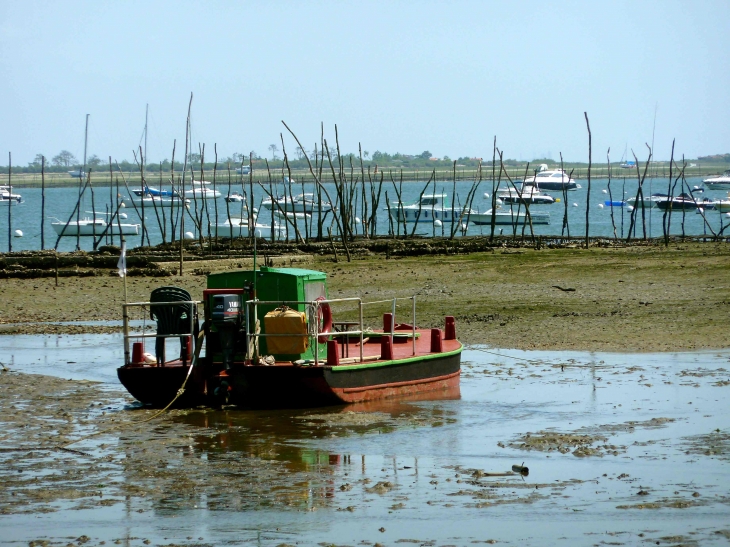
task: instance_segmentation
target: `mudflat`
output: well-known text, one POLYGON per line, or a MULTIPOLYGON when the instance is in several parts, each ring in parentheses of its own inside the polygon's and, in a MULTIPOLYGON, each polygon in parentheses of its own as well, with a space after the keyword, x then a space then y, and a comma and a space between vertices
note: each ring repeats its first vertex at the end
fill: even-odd
MULTIPOLYGON (((416 322, 420 326, 442 326, 444 315, 456 316, 458 338, 465 343, 507 348, 650 352, 727 348, 730 344, 726 326, 730 308, 730 246, 724 243, 686 242, 663 247, 659 245, 614 247, 536 249, 503 247, 480 253, 389 258, 375 254, 355 257, 350 263, 330 256, 295 255, 270 259, 275 266, 297 266, 327 272, 331 298, 361 296, 367 301, 416 295, 418 306, 416 322)), ((111 270, 89 277, 62 277, 56 286, 55 278, 5 279, 0 283, 0 333, 99 332, 120 328, 109 326, 48 324, 57 322, 120 320, 124 282, 111 270)), ((201 296, 209 272, 252 266, 251 259, 186 263, 184 276, 127 277, 128 301, 146 301, 152 289, 162 285, 176 285, 188 289, 195 299, 201 296)), ((381 324, 380 315, 390 305, 367 307, 366 324, 377 329, 381 324)), ((399 299, 395 321, 410 322, 411 302, 399 299)), ((354 318, 354 310, 339 310, 343 318, 354 318)))

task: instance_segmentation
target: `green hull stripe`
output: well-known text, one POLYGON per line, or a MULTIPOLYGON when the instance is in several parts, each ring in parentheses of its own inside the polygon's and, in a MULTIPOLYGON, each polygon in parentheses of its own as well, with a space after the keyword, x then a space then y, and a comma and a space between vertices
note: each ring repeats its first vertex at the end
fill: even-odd
POLYGON ((410 363, 412 362, 437 359, 456 355, 461 353, 464 347, 462 346, 454 351, 412 357, 408 358, 374 363, 365 363, 349 365, 344 365, 336 366, 331 368, 332 372, 346 371, 351 370, 358 370, 372 368, 378 368, 391 366, 410 363))

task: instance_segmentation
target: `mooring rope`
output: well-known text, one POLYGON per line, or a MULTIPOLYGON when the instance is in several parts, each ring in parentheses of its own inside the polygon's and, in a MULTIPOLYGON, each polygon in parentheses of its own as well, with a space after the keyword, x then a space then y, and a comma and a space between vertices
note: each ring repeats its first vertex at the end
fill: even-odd
POLYGON ((127 426, 136 425, 151 421, 162 414, 167 411, 184 392, 186 385, 194 366, 197 362, 202 348, 202 343, 201 339, 204 335, 206 329, 201 329, 198 335, 196 350, 184 380, 181 386, 176 393, 175 397, 171 400, 169 404, 159 411, 151 416, 142 420, 117 424, 113 426, 97 431, 56 447, 58 449, 86 455, 86 453, 66 448, 71 445, 92 437, 127 426))
POLYGON ((506 355, 493 352, 479 348, 471 347, 470 350, 479 351, 497 356, 509 358, 517 360, 521 360, 529 362, 535 361, 532 359, 506 355))

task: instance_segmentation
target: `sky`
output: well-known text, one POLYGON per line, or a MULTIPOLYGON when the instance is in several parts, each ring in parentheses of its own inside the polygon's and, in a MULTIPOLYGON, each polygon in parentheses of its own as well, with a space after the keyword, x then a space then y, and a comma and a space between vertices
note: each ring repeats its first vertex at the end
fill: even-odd
POLYGON ((675 139, 675 155, 689 158, 730 152, 730 46, 727 39, 730 1, 466 1, 157 1, 0 0, 0 164, 6 165, 9 151, 14 165, 27 165, 39 153, 51 158, 63 149, 83 158, 85 116, 89 114, 88 155, 130 161, 143 140, 145 108, 149 105, 147 162, 169 159, 176 139, 176 160, 183 157, 188 102, 193 93, 191 120, 193 148, 206 144, 206 159, 212 159, 215 145, 220 159, 239 152, 271 157, 270 144, 282 149, 281 133, 288 153, 294 157, 296 144, 281 121, 293 130, 309 152, 320 139, 321 123, 328 143, 334 144, 336 125, 342 153, 358 151, 419 154, 427 150, 435 156, 492 158, 494 137, 505 158, 528 160, 543 157, 573 161, 588 161, 588 138, 584 111, 591 122, 593 162, 616 161, 635 155, 645 161, 653 141, 656 160, 668 160, 675 139))

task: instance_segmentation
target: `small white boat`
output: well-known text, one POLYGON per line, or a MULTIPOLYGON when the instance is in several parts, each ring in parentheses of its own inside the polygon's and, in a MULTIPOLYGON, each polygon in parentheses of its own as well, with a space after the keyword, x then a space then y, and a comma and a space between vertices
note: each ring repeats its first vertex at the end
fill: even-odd
POLYGON ((114 235, 138 235, 140 226, 139 224, 122 223, 115 220, 109 223, 103 218, 92 219, 87 217, 78 221, 74 220, 66 223, 58 219, 51 223, 57 234, 70 237, 100 236, 103 234, 114 235))
POLYGON ((83 178, 87 175, 84 171, 80 170, 75 170, 71 171, 68 171, 68 174, 73 178, 83 178))
POLYGON ((582 187, 562 169, 554 169, 552 170, 544 169, 532 176, 524 179, 523 186, 534 186, 540 190, 554 191, 575 190, 582 187))
POLYGON ((22 202, 22 198, 20 194, 16 194, 12 193, 12 186, 0 186, 0 203, 7 204, 18 204, 22 202))
POLYGON ((182 199, 178 197, 167 197, 146 195, 145 197, 138 196, 130 197, 125 197, 121 200, 125 207, 140 207, 144 206, 145 208, 164 207, 179 207, 184 203, 186 207, 190 205, 190 199, 182 199))
POLYGON ((238 203, 246 201, 246 197, 242 194, 237 192, 233 192, 224 198, 226 202, 233 203, 238 203))
POLYGON ((535 205, 551 204, 555 203, 555 198, 545 193, 540 191, 537 187, 528 185, 521 188, 519 187, 499 188, 497 191, 497 198, 501 200, 505 203, 517 204, 521 203, 535 205))
MULTIPOLYGON (((655 193, 648 196, 644 196, 642 200, 639 202, 639 206, 643 205, 644 208, 650 208, 657 207, 658 201, 663 201, 669 198, 668 194, 660 193, 655 193)), ((625 203, 630 206, 637 206, 637 200, 635 196, 625 199, 625 203)))
POLYGON ((275 223, 272 229, 271 225, 260 223, 256 220, 252 221, 245 217, 232 217, 216 224, 210 224, 211 235, 215 234, 217 229, 218 237, 228 238, 249 237, 252 228, 256 238, 265 238, 269 239, 273 236, 277 241, 286 237, 286 229, 282 224, 275 223))
POLYGON ((250 174, 252 170, 250 165, 243 165, 245 166, 237 167, 235 170, 237 174, 244 175, 250 174))
POLYGON ((713 187, 730 186, 730 169, 725 171, 722 175, 705 179, 703 182, 706 186, 713 187))
POLYGON ((715 201, 714 204, 714 209, 718 211, 723 213, 730 212, 730 198, 726 199, 724 199, 715 201))
POLYGON ((304 213, 311 214, 319 211, 321 206, 322 213, 326 213, 331 211, 332 207, 330 203, 325 201, 318 203, 313 193, 304 193, 293 197, 285 198, 279 198, 273 201, 269 197, 260 204, 262 208, 270 209, 274 208, 275 211, 290 213, 304 213))

